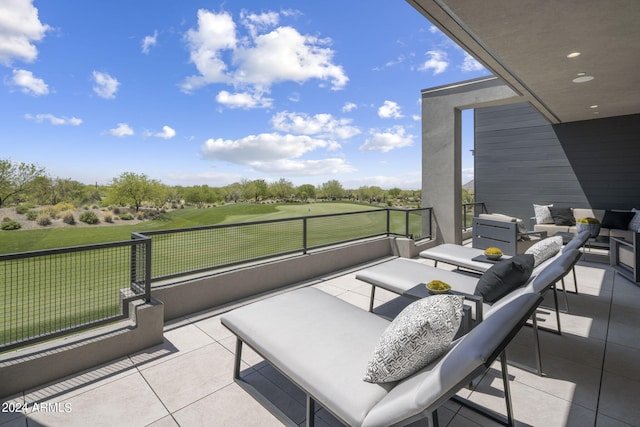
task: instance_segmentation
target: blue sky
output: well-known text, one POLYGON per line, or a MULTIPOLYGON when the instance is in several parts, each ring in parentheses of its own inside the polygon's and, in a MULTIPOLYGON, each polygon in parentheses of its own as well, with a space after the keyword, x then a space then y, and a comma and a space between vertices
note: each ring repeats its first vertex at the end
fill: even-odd
MULTIPOLYGON (((365 3, 329 0, 322 2, 245 2, 116 0, 106 2, 10 0, 0 1, 0 121, 3 135, 0 140, 0 159, 39 164, 53 177, 70 178, 86 183, 106 184, 124 172, 143 173, 166 184, 223 186, 243 179, 289 180, 298 185, 338 179, 348 189, 372 184, 385 188, 419 189, 421 169, 420 90, 489 74, 488 72, 404 1, 376 0, 365 3)), ((471 179, 473 161, 470 154, 472 134, 465 125, 463 156, 463 183, 471 179)))

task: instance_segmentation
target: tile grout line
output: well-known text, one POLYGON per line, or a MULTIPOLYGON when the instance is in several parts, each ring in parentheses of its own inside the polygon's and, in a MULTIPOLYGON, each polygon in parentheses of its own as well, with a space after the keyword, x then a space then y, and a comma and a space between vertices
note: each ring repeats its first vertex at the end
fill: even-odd
POLYGON ((604 348, 599 382, 598 395, 596 405, 594 425, 597 425, 598 418, 599 412, 599 407, 601 398, 604 375, 605 366, 607 354, 607 349, 609 338, 609 334, 611 323, 611 319, 613 308, 614 293, 616 288, 615 284, 617 276, 616 272, 612 272, 613 277, 611 282, 612 286, 610 297, 609 310, 607 322, 606 333, 606 338, 604 344, 604 348))

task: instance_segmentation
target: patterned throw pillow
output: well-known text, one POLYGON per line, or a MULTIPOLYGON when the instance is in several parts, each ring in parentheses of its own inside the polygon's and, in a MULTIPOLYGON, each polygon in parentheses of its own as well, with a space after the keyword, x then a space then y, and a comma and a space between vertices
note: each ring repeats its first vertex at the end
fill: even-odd
POLYGON ((381 383, 397 381, 410 375, 424 367, 441 355, 448 347, 459 328, 462 316, 463 296, 445 295, 434 295, 417 301, 405 308, 389 325, 383 333, 376 346, 372 357, 369 362, 363 379, 368 382, 381 383))
POLYGON ((556 255, 562 248, 563 241, 561 236, 551 236, 553 237, 546 238, 536 243, 526 250, 524 254, 532 254, 534 257, 534 268, 536 267, 548 259, 556 255))
POLYGON ((553 224, 554 221, 549 208, 554 206, 552 204, 548 205, 540 205, 534 204, 533 206, 537 225, 538 224, 553 224))

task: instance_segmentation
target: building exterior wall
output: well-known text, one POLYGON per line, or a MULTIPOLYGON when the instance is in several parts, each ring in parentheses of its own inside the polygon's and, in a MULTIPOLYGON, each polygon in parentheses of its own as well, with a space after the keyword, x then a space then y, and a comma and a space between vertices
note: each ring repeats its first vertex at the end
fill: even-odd
POLYGON ((602 209, 628 209, 640 206, 640 115, 635 115, 551 125, 528 103, 513 104, 475 109, 475 199, 486 203, 488 211, 503 213, 529 220, 533 215, 532 203, 571 207, 588 207, 602 209))

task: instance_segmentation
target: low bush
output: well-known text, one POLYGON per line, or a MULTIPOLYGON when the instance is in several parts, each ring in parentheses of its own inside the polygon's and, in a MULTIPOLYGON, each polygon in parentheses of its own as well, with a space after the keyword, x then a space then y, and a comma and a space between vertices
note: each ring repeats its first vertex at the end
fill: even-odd
POLYGON ((103 216, 105 222, 109 223, 113 223, 113 215, 112 217, 111 213, 105 213, 103 216))
POLYGON ((26 218, 31 221, 35 221, 38 217, 40 214, 40 212, 35 210, 30 210, 26 212, 26 218))
POLYGON ((75 223, 75 219, 73 213, 74 212, 68 211, 64 213, 62 218, 63 222, 70 225, 74 225, 75 223))
POLYGON ((90 211, 85 211, 79 216, 79 220, 85 223, 90 224, 96 224, 100 222, 99 218, 98 217, 94 212, 90 211))
POLYGON ((120 214, 120 216, 119 216, 121 220, 133 220, 134 218, 132 214, 127 212, 120 214))
POLYGON ((22 214, 22 215, 26 214, 29 210, 30 209, 29 206, 25 205, 18 205, 15 209, 17 214, 22 214))
POLYGON ((72 203, 66 202, 61 202, 54 205, 54 208, 57 212, 72 211, 76 208, 75 207, 72 203))
POLYGON ((9 219, 8 221, 3 220, 3 221, 0 226, 1 229, 7 231, 20 229, 21 227, 20 223, 14 220, 9 219))
POLYGON ((115 215, 119 215, 121 212, 120 208, 116 206, 117 207, 113 207, 112 211, 115 215))
POLYGON ((36 223, 41 226, 46 226, 51 225, 51 217, 48 213, 44 212, 41 212, 36 219, 36 223))

